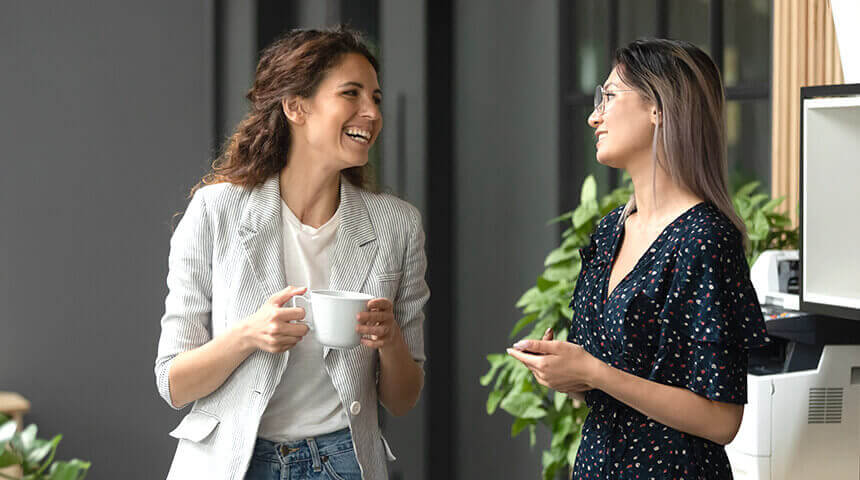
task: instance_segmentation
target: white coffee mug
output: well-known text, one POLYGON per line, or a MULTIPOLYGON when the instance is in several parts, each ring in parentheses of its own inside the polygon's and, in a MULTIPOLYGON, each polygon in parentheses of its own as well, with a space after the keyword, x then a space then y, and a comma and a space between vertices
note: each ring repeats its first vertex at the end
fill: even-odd
POLYGON ((356 331, 358 313, 368 311, 367 302, 375 297, 363 293, 346 291, 326 290, 311 290, 305 294, 292 297, 289 302, 291 307, 302 306, 306 311, 305 320, 294 323, 304 323, 314 332, 319 342, 326 346, 337 349, 350 349, 360 344, 361 335, 356 331), (305 305, 297 305, 300 300, 305 305))

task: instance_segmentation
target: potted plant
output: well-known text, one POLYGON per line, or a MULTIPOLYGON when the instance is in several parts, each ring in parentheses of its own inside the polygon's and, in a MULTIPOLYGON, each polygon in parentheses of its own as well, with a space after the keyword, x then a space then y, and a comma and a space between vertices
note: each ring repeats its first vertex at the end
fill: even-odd
POLYGON ((15 477, 0 472, 0 478, 6 479, 23 480, 80 480, 84 478, 90 467, 90 463, 76 459, 68 461, 54 461, 57 447, 63 435, 56 435, 50 440, 37 438, 37 426, 33 424, 29 425, 20 432, 17 431, 17 423, 4 415, 0 414, 0 468, 19 465, 23 476, 15 477))
MULTIPOLYGON (((562 234, 561 245, 549 253, 544 262, 545 270, 537 279, 536 285, 528 289, 515 304, 524 313, 511 330, 509 338, 513 339, 528 331, 524 338, 539 339, 547 328, 553 328, 556 340, 566 340, 573 312, 568 306, 582 265, 578 249, 586 246, 599 220, 615 208, 625 204, 632 193, 632 183, 625 175, 622 186, 598 198, 596 180, 590 175, 583 183, 580 204, 576 209, 551 220, 550 224, 561 222, 570 224, 562 234)), ((551 431, 552 439, 549 447, 544 449, 542 457, 543 478, 549 480, 566 467, 572 467, 581 437, 581 428, 588 411, 585 405, 538 384, 525 366, 503 352, 486 356, 491 368, 480 380, 482 386, 491 386, 486 405, 487 413, 492 414, 500 408, 515 418, 510 432, 513 437, 528 429, 532 448, 536 442, 536 429, 538 424, 543 424, 551 431)), ((796 248, 798 234, 785 214, 775 211, 784 198, 771 199, 765 193, 757 193, 759 182, 751 182, 738 189, 733 195, 733 203, 748 229, 749 247, 746 258, 751 265, 763 250, 796 248)))

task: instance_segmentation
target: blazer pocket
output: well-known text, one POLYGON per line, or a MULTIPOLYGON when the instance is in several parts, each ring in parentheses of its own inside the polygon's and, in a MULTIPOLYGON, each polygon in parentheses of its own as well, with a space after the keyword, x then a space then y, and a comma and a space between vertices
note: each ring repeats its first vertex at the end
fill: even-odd
POLYGON ((201 442, 209 436, 220 422, 220 419, 213 415, 199 410, 195 410, 186 415, 180 423, 169 435, 178 439, 183 439, 195 442, 201 442))
POLYGON ((401 270, 396 272, 392 272, 382 273, 377 274, 376 277, 377 281, 382 282, 398 282, 402 274, 401 270))

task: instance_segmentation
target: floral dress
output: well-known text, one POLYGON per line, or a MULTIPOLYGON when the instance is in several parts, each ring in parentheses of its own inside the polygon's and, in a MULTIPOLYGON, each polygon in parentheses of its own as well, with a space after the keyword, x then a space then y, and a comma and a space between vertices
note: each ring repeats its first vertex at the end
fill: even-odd
MULTIPOLYGON (((740 232, 715 206, 703 202, 692 207, 669 224, 612 292, 607 292, 610 270, 624 234, 624 227, 618 223, 623 207, 618 207, 600 221, 588 247, 581 249, 582 269, 570 304, 574 312, 569 340, 583 346, 594 357, 616 368, 651 381, 684 388, 712 400, 740 404, 746 403, 748 349, 768 344, 763 316, 751 283, 740 232)), ((596 389, 584 395, 591 410, 583 426, 582 440, 576 458, 573 479, 732 479, 731 469, 722 445, 668 427, 596 389)))

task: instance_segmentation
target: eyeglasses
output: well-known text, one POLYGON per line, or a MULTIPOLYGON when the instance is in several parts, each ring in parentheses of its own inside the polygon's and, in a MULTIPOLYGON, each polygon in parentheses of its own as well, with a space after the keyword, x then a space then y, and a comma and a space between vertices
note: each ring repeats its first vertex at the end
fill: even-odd
POLYGON ((603 115, 606 105, 617 92, 625 92, 634 91, 631 89, 623 89, 608 91, 604 90, 603 85, 598 85, 595 90, 594 103, 594 110, 603 115))

